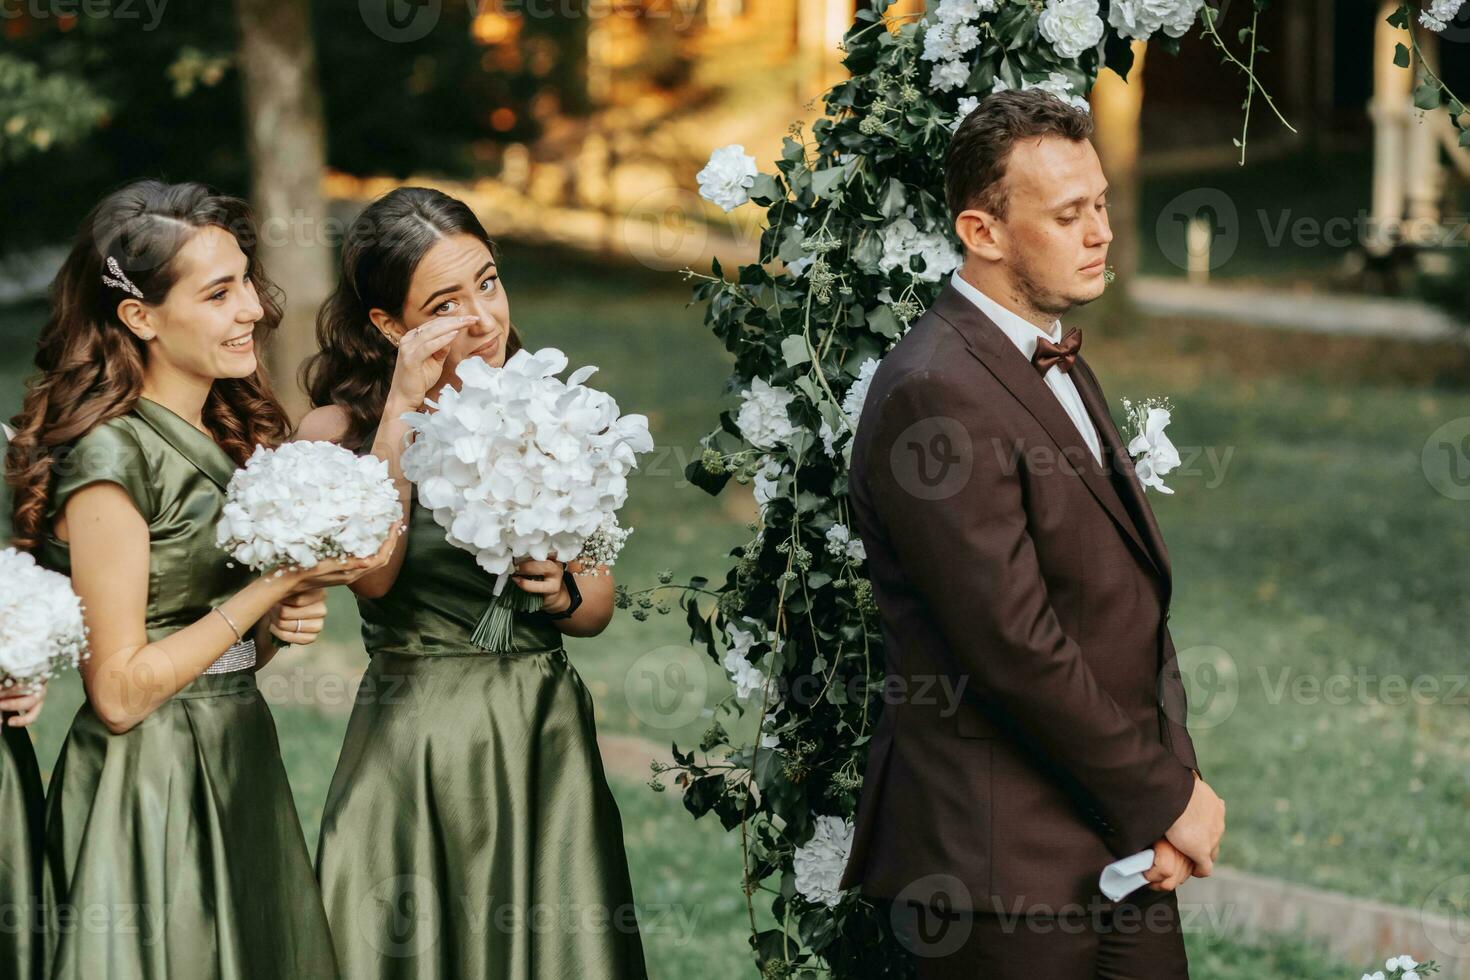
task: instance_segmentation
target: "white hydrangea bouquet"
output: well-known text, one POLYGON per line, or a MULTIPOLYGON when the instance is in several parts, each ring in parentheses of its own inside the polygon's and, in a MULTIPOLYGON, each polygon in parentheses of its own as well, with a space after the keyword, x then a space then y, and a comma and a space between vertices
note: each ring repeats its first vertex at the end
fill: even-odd
POLYGON ((18 687, 31 690, 64 669, 75 669, 88 653, 87 634, 81 601, 72 589, 68 577, 38 566, 30 554, 11 548, 0 550, 0 690, 18 687))
POLYGON ((637 455, 652 450, 653 444, 644 415, 622 415, 613 397, 583 384, 596 367, 580 367, 564 381, 556 378, 569 364, 561 350, 546 348, 533 353, 522 348, 499 369, 475 356, 458 364, 459 387, 446 386, 437 402, 425 403, 434 410, 403 415, 416 437, 401 456, 405 476, 416 485, 420 502, 431 511, 452 545, 474 554, 479 567, 497 577, 493 596, 472 638, 477 647, 496 653, 511 650, 514 613, 540 609, 540 596, 505 587, 518 559, 583 556, 592 564, 610 565, 631 530, 618 527, 615 514, 627 500, 627 475, 637 466, 637 455))
POLYGON ((272 450, 261 445, 231 478, 222 515, 216 530, 216 543, 239 562, 258 571, 276 571, 287 568, 311 568, 323 560, 371 557, 384 545, 394 521, 402 517, 402 505, 385 461, 370 455, 359 455, 328 442, 296 441, 272 450))

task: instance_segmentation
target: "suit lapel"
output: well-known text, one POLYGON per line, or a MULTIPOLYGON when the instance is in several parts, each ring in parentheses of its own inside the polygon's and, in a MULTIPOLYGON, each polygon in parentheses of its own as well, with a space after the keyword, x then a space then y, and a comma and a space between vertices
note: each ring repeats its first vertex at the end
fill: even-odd
POLYGON ((1157 561, 1142 537, 1137 524, 1125 509, 1117 489, 1096 461, 1070 417, 1035 368, 995 324, 948 283, 933 306, 933 312, 957 328, 970 351, 1011 393, 1045 430, 1061 453, 1058 469, 1078 475, 1102 508, 1108 513, 1122 533, 1132 541, 1145 560, 1162 572, 1157 561))
POLYGON ((133 411, 181 455, 219 486, 222 491, 226 490, 236 468, 235 463, 213 438, 201 431, 169 409, 148 399, 140 397, 133 411))
POLYGON ((1122 439, 1107 408, 1100 384, 1089 365, 1079 356, 1072 374, 1080 395, 1105 444, 1107 454, 1116 477, 1114 483, 1129 508, 1140 521, 1157 567, 1162 573, 1167 591, 1172 585, 1171 564, 1161 531, 1122 439))

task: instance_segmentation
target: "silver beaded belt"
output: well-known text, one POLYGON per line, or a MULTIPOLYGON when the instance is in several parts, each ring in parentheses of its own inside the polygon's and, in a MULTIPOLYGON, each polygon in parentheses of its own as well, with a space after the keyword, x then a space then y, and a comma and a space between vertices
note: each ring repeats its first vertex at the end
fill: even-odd
POLYGON ((255 667, 257 660, 255 642, 253 638, 240 641, 230 647, 203 673, 207 674, 221 674, 234 672, 255 667))

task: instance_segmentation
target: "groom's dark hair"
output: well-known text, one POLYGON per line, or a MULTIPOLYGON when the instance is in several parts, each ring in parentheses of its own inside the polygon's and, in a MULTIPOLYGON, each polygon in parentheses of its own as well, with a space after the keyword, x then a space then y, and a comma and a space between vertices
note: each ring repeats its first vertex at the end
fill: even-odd
POLYGON ((1008 90, 986 96, 963 121, 951 139, 946 156, 946 197, 953 219, 965 210, 977 208, 1004 219, 1007 205, 1005 181, 1007 161, 1016 142, 1023 139, 1051 136, 1077 141, 1089 138, 1094 130, 1089 113, 1044 90, 1031 89, 1026 91, 1008 90))

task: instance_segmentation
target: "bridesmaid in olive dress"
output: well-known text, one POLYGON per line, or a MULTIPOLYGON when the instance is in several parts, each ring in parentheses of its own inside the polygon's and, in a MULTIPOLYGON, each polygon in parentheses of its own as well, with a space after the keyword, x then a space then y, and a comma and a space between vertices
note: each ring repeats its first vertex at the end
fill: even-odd
POLYGON ((45 693, 44 685, 36 692, 14 690, 0 693, 0 977, 36 980, 41 976, 43 932, 39 929, 40 861, 44 806, 42 786, 33 746, 25 728, 39 716, 45 693))
POLYGON ((74 719, 52 776, 47 805, 44 890, 48 913, 47 976, 55 980, 329 978, 337 975, 333 946, 267 708, 253 674, 274 653, 273 637, 285 643, 308 643, 321 631, 326 586, 346 583, 384 563, 396 532, 374 560, 325 563, 308 572, 258 575, 230 560, 213 542, 228 480, 258 444, 278 444, 289 424, 257 364, 255 343, 279 324, 279 308, 258 264, 247 206, 198 186, 139 182, 110 195, 89 216, 53 286, 53 310, 37 344, 37 375, 29 384, 8 463, 15 540, 46 566, 70 575, 85 608, 91 650, 81 672, 88 699, 74 719))
POLYGON ((610 980, 647 976, 618 813, 598 754, 591 696, 567 658, 562 635, 596 636, 611 620, 613 586, 607 573, 575 580, 559 561, 520 562, 514 584, 542 597, 542 608, 514 620, 514 653, 486 654, 470 641, 495 584, 469 553, 452 546, 402 475, 400 456, 409 429, 400 418, 455 382, 457 364, 474 355, 497 367, 519 346, 488 234, 465 205, 436 191, 404 187, 369 206, 344 243, 342 281, 317 320, 320 350, 306 371, 313 404, 298 437, 330 440, 385 459, 399 485, 410 529, 384 568, 354 583, 370 662, 353 712, 323 818, 318 871, 344 977, 350 980, 610 980))

